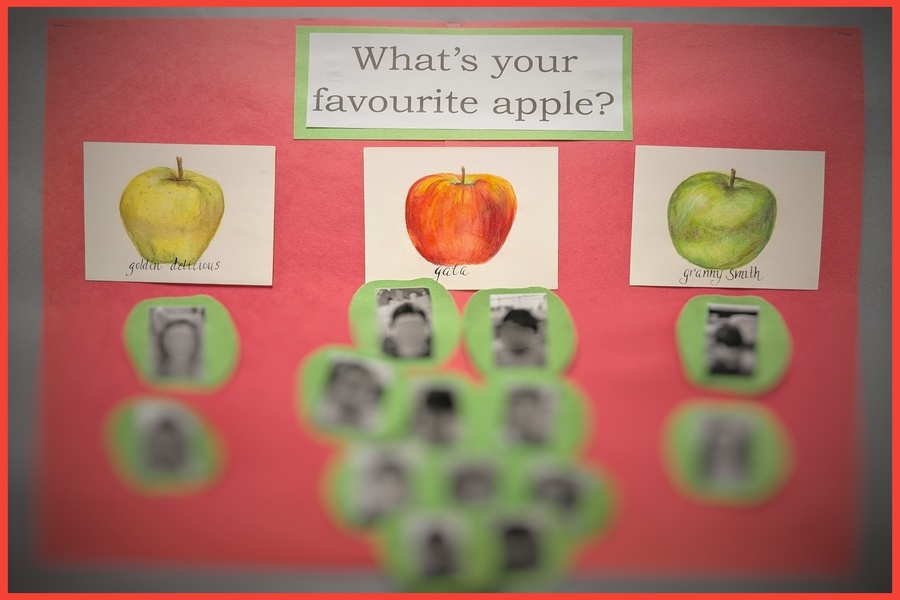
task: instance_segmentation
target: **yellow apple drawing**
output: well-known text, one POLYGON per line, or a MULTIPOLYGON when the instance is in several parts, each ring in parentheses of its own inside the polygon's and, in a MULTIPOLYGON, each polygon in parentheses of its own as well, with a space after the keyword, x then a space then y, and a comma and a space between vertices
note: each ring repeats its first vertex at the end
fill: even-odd
POLYGON ((181 265, 191 265, 197 262, 215 235, 224 213, 224 197, 221 187, 214 179, 195 172, 183 170, 182 157, 177 156, 177 170, 166 167, 156 167, 134 177, 123 190, 119 206, 121 218, 126 231, 138 252, 148 262, 160 264, 176 262, 181 265))

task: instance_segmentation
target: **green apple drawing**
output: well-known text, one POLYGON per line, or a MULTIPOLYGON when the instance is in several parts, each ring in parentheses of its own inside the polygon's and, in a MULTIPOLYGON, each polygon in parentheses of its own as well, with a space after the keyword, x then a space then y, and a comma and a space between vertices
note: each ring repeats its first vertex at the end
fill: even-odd
POLYGON ((177 156, 177 170, 167 167, 156 167, 134 177, 124 189, 119 203, 120 215, 126 231, 138 252, 148 262, 160 264, 176 262, 183 265, 191 265, 197 262, 215 235, 224 213, 225 204, 222 189, 214 179, 195 172, 183 170, 183 157, 177 156))
POLYGON ((746 265, 760 254, 771 237, 776 221, 776 198, 770 189, 763 184, 736 177, 736 169, 731 169, 730 175, 718 172, 703 172, 692 175, 680 183, 673 192, 668 204, 668 228, 675 249, 683 258, 700 267, 711 269, 732 269, 746 265))

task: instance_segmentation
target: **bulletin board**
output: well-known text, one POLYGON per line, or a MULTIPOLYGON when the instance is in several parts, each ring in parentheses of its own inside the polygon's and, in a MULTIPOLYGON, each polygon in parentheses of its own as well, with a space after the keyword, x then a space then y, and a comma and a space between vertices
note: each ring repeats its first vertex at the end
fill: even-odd
MULTIPOLYGON (((551 146, 559 149, 559 297, 565 300, 577 329, 578 347, 568 375, 589 397, 591 437, 585 455, 615 476, 621 503, 607 534, 580 549, 576 572, 787 575, 849 573, 857 558, 857 301, 863 154, 863 80, 860 32, 854 29, 580 22, 579 27, 630 27, 633 35, 633 141, 417 141, 295 140, 293 135, 295 30, 302 20, 62 20, 49 22, 43 228, 44 312, 40 426, 39 510, 41 555, 53 561, 274 565, 351 570, 375 566, 372 547, 334 522, 324 505, 320 486, 336 449, 301 423, 296 410, 296 373, 303 360, 322 345, 350 343, 346 308, 364 281, 363 148, 399 146, 551 146), (724 396, 696 389, 683 375, 675 342, 675 323, 685 303, 699 293, 739 294, 738 290, 629 286, 633 180, 637 145, 824 151, 827 157, 819 289, 754 291, 780 310, 793 338, 792 364, 780 384, 758 401, 779 416, 793 443, 795 466, 784 488, 767 503, 744 511, 698 504, 680 494, 665 472, 661 435, 670 412, 688 400, 724 396), (85 281, 83 147, 85 141, 276 146, 273 283, 271 287, 85 281), (103 442, 103 424, 116 404, 148 391, 132 367, 122 343, 122 329, 133 306, 150 297, 211 294, 229 310, 241 340, 240 360, 228 385, 212 394, 170 393, 190 403, 218 430, 226 448, 221 478, 200 493, 165 502, 136 493, 118 478, 103 442)), ((464 373, 474 370, 462 349, 448 363, 464 373)), ((455 290, 451 295, 461 311, 474 294, 455 290)), ((568 27, 571 23, 531 23, 527 26, 568 27)), ((443 27, 441 22, 392 25, 443 27)), ((332 25, 371 25, 344 20, 332 25)))

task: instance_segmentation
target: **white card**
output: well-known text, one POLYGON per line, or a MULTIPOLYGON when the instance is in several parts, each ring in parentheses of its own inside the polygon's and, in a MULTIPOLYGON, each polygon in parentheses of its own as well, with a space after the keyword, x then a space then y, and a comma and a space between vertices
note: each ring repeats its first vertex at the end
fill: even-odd
MULTIPOLYGON (((365 256, 366 280, 433 278, 449 289, 472 290, 500 287, 540 286, 555 290, 558 286, 558 153, 556 147, 369 147, 364 149, 365 205, 365 256), (514 191, 516 210, 504 241, 497 235, 492 243, 501 242, 495 256, 480 264, 472 264, 468 261, 438 260, 425 248, 423 254, 413 242, 412 223, 408 224, 406 214, 407 197, 413 184, 425 176, 442 173, 459 174, 461 167, 465 167, 467 183, 476 175, 488 174, 506 181, 514 191)), ((453 234, 445 226, 438 236, 444 241, 452 240, 453 234)))
POLYGON ((84 161, 85 276, 87 280, 246 285, 271 286, 273 273, 275 150, 273 146, 159 144, 84 142, 84 161), (133 182, 134 178, 154 168, 165 167, 176 173, 178 156, 182 157, 183 172, 193 172, 205 178, 180 187, 172 185, 171 179, 164 181, 143 179, 146 187, 133 182), (204 211, 200 217, 194 211, 199 205, 204 211), (216 197, 215 184, 221 189, 221 198, 216 197))
POLYGON ((825 152, 675 147, 637 146, 636 151, 633 209, 630 284, 639 286, 704 287, 813 290, 818 288, 822 232, 825 152), (669 201, 681 183, 698 173, 717 172, 728 182, 733 168, 737 182, 742 179, 767 187, 775 199, 775 219, 759 217, 767 199, 751 205, 749 216, 758 219, 737 233, 737 223, 748 221, 722 210, 728 196, 718 192, 710 205, 702 200, 685 209, 716 229, 707 228, 688 244, 685 222, 672 217, 675 231, 670 235, 669 201), (708 221, 710 217, 696 214, 701 209, 716 214, 719 222, 708 221), (771 232, 767 242, 763 231, 766 227, 771 232), (749 261, 733 257, 748 256, 749 261))
POLYGON ((446 29, 418 30, 422 32, 313 31, 308 34, 307 73, 297 78, 306 108, 304 116, 308 128, 438 129, 625 132, 631 129, 625 116, 630 113, 625 59, 630 50, 630 31, 595 29, 565 34, 562 29, 540 36, 529 30, 504 30, 501 35, 458 33, 446 29))

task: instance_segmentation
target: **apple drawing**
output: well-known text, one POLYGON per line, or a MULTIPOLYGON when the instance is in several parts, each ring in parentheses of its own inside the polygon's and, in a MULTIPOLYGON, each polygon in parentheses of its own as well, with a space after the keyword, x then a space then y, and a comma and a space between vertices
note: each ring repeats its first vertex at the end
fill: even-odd
POLYGON ((156 167, 134 177, 123 190, 119 205, 120 215, 126 231, 138 252, 148 262, 160 264, 177 262, 182 265, 191 265, 198 261, 216 233, 224 212, 224 196, 220 185, 213 179, 198 173, 183 170, 182 157, 177 156, 177 170, 166 167, 156 167))
POLYGON ((444 266, 484 264, 495 256, 506 240, 516 215, 517 201, 513 187, 507 180, 492 174, 467 174, 462 166, 460 174, 441 173, 424 176, 411 185, 407 195, 405 209, 407 231, 414 246, 421 256, 433 264, 444 266))
POLYGON ((736 177, 736 169, 731 169, 730 175, 718 172, 703 172, 692 175, 680 183, 673 192, 668 204, 668 229, 674 246, 679 255, 699 267, 710 269, 731 269, 746 265, 760 254, 771 237, 776 221, 776 198, 770 189, 763 184, 736 177))

